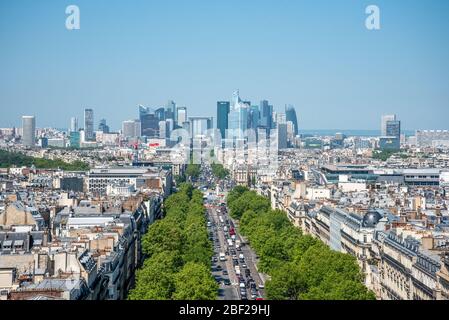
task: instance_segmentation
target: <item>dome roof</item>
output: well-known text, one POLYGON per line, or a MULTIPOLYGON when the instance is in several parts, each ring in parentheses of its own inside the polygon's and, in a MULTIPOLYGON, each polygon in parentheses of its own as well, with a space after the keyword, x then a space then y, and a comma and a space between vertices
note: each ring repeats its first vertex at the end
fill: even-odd
POLYGON ((362 226, 368 228, 374 228, 382 217, 382 215, 378 212, 373 210, 366 213, 364 217, 363 216, 362 226))

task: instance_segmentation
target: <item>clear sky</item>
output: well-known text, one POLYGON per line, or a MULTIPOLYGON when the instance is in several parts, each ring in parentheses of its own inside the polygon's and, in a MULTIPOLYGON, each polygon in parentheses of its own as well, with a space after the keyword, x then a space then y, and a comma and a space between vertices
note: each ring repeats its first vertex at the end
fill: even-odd
POLYGON ((82 119, 83 108, 92 107, 95 111, 95 128, 100 118, 106 118, 113 129, 119 129, 121 121, 137 117, 137 105, 164 105, 169 98, 187 107, 189 115, 216 116, 216 100, 231 100, 232 92, 238 88, 243 98, 256 102, 266 98, 280 111, 286 103, 295 105, 301 129, 379 129, 381 114, 397 113, 404 129, 449 129, 449 0, 269 0, 187 0, 69 0, 0 0, 0 127, 21 126, 20 115, 36 114, 38 126, 68 127, 71 115, 82 119), (370 31, 365 28, 365 8, 371 4, 379 5, 381 12, 381 31, 370 31), (81 12, 81 30, 68 31, 65 27, 65 8, 72 3, 78 5, 81 12))

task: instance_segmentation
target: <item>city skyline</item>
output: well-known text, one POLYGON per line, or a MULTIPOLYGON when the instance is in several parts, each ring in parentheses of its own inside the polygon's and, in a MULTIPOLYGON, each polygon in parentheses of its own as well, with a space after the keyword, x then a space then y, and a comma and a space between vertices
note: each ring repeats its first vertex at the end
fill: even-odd
POLYGON ((97 119, 106 118, 111 128, 120 128, 123 120, 136 118, 136 105, 163 105, 167 99, 174 99, 179 105, 188 107, 190 116, 215 116, 216 101, 230 101, 229 92, 240 87, 243 96, 253 101, 267 99, 277 112, 287 104, 294 104, 299 118, 299 129, 378 129, 378 115, 391 113, 400 115, 405 129, 447 129, 449 90, 448 67, 449 45, 443 40, 449 38, 449 24, 444 14, 449 8, 449 2, 436 0, 425 4, 418 1, 375 1, 381 10, 382 28, 376 32, 364 28, 366 4, 361 1, 280 3, 272 1, 258 1, 257 5, 232 1, 215 5, 194 1, 189 3, 175 2, 171 4, 136 1, 132 7, 117 3, 111 5, 103 1, 90 2, 76 1, 81 11, 81 30, 68 31, 65 27, 65 4, 55 5, 51 1, 31 2, 3 1, 0 5, 0 36, 4 49, 0 54, 0 110, 11 110, 0 119, 0 127, 19 127, 22 114, 36 114, 38 127, 66 127, 72 115, 82 120, 83 108, 95 108, 97 119), (268 21, 272 23, 249 23, 253 21, 268 21), (31 60, 28 52, 34 52, 31 60))

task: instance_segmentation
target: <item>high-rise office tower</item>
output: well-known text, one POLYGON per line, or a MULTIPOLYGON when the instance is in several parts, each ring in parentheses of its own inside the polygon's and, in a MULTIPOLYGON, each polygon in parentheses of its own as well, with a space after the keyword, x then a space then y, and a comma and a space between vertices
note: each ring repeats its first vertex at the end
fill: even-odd
POLYGON ((396 121, 396 115, 383 115, 381 119, 381 136, 387 136, 387 121, 396 121))
POLYGON ((84 123, 85 141, 94 141, 94 114, 93 109, 87 108, 84 111, 84 123))
POLYGON ((169 138, 171 134, 171 133, 174 129, 175 125, 175 123, 173 119, 168 119, 166 120, 167 126, 167 138, 169 138))
POLYGON ((174 101, 170 100, 169 100, 166 105, 165 116, 165 120, 168 119, 172 119, 176 122, 177 115, 176 112, 176 104, 174 101))
POLYGON ((401 122, 397 120, 391 121, 391 120, 386 122, 386 136, 400 138, 401 134, 401 122))
POLYGON ((278 148, 281 149, 286 149, 288 146, 287 126, 287 125, 284 121, 284 123, 277 123, 277 128, 276 128, 278 136, 277 135, 278 141, 278 148))
POLYGON ((276 114, 276 125, 281 124, 286 124, 287 120, 286 115, 285 113, 279 113, 281 112, 277 113, 276 114))
POLYGON ((264 126, 268 129, 270 129, 274 127, 273 122, 273 106, 268 104, 270 103, 266 100, 262 100, 259 107, 260 111, 260 126, 264 126))
POLYGON ((78 130, 78 119, 76 117, 72 117, 70 123, 70 132, 77 132, 78 130))
POLYGON ((22 126, 23 130, 22 137, 22 143, 24 146, 31 147, 35 147, 36 129, 35 116, 23 116, 22 119, 22 126))
POLYGON ((228 130, 233 135, 227 138, 240 138, 238 139, 244 138, 244 135, 248 127, 248 111, 250 106, 246 103, 241 100, 239 96, 239 92, 237 89, 233 96, 233 105, 229 112, 228 119, 228 130))
POLYGON ((400 148, 401 122, 396 119, 396 115, 382 115, 381 132, 381 136, 379 140, 379 146, 381 150, 399 150, 400 148))
POLYGON ((78 148, 80 147, 81 137, 81 132, 79 131, 74 131, 70 133, 69 140, 70 147, 74 148, 78 148))
POLYGON ((154 112, 159 121, 164 121, 166 118, 166 112, 165 108, 161 107, 162 108, 157 108, 154 112))
POLYGON ((259 126, 260 120, 260 114, 259 107, 257 106, 252 106, 249 108, 248 119, 248 128, 251 129, 255 129, 259 126))
POLYGON ((295 109, 293 105, 286 105, 285 110, 286 115, 286 119, 287 121, 291 121, 293 124, 294 130, 294 134, 295 136, 298 135, 299 130, 298 125, 297 115, 295 109))
POLYGON ((220 132, 223 139, 226 138, 226 131, 228 128, 228 117, 230 110, 230 102, 228 101, 218 101, 217 104, 217 128, 220 132))
POLYGON ((184 122, 187 122, 187 108, 185 107, 178 107, 177 110, 176 122, 175 125, 182 127, 184 122))
MULTIPOLYGON (((161 121, 158 116, 157 116, 155 111, 148 107, 145 107, 140 105, 139 108, 139 117, 141 124, 141 134, 142 136, 151 137, 158 137, 159 135, 159 121, 161 121)), ((162 107, 162 111, 164 110, 162 107)))
POLYGON ((159 137, 160 139, 164 139, 167 138, 167 121, 164 120, 159 122, 159 137))
POLYGON ((122 133, 125 138, 135 138, 140 137, 141 133, 141 124, 140 120, 127 120, 122 123, 122 133))
POLYGON ((211 117, 189 117, 190 126, 191 132, 191 137, 194 138, 201 135, 205 135, 206 131, 213 128, 213 118, 211 117))
POLYGON ((109 133, 109 127, 106 122, 106 119, 101 119, 99 123, 99 125, 98 130, 104 133, 109 133))

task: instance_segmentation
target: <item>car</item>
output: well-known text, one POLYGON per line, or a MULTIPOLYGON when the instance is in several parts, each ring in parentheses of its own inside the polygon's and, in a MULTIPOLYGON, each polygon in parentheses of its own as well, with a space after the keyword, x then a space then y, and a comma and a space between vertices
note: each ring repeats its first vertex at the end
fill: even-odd
POLYGON ((227 270, 223 270, 222 273, 224 275, 228 275, 228 271, 227 270))
POLYGON ((223 268, 219 265, 217 265, 216 269, 217 271, 221 271, 222 269, 223 268))
POLYGON ((258 287, 260 289, 264 289, 264 284, 259 284, 258 287))
POLYGON ((234 260, 233 261, 233 266, 237 266, 238 265, 238 261, 234 260))
POLYGON ((231 283, 229 279, 227 278, 223 279, 223 281, 224 285, 228 285, 227 286, 231 285, 231 283))
POLYGON ((248 266, 244 263, 243 262, 242 266, 245 270, 247 267, 248 266))
POLYGON ((245 284, 241 282, 239 285, 240 288, 246 288, 245 284))

